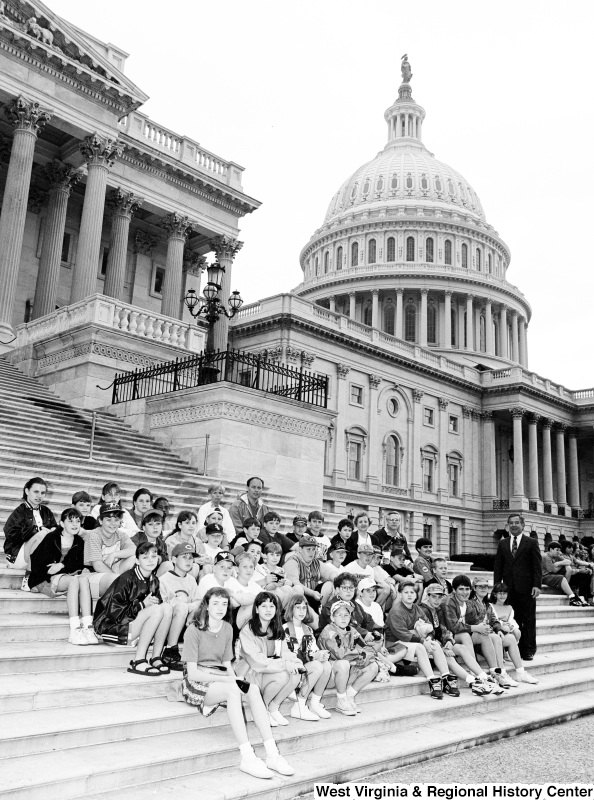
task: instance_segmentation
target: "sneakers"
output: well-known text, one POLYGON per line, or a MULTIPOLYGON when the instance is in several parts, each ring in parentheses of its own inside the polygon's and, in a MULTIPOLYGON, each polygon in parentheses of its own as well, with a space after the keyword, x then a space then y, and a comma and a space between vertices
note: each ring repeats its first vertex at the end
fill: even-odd
POLYGON ((504 690, 497 679, 497 675, 489 674, 488 673, 487 678, 488 683, 491 687, 491 693, 495 695, 500 695, 504 693, 504 690))
POLYGON ((479 678, 476 678, 470 686, 472 693, 478 696, 484 696, 492 693, 492 687, 490 684, 479 678))
POLYGON ((307 706, 306 701, 299 696, 297 700, 291 708, 290 716, 294 718, 309 721, 319 721, 320 717, 307 706))
POLYGON ((516 680, 521 683, 535 684, 539 683, 538 679, 534 677, 524 670, 520 671, 516 670, 516 680))
POLYGON ((578 607, 582 607, 583 605, 582 601, 580 599, 577 595, 575 595, 570 598, 569 603, 570 606, 578 607))
POLYGON ((320 719, 326 719, 331 718, 331 714, 327 711, 321 702, 316 700, 312 698, 309 705, 310 710, 317 715, 320 719))
POLYGON ((279 710, 269 711, 269 716, 271 727, 281 726, 285 726, 289 725, 289 721, 281 714, 279 710))
POLYGON ((337 698, 336 710, 341 713, 348 716, 356 716, 357 712, 350 702, 347 698, 337 698))
POLYGON ((457 679, 454 675, 450 674, 442 676, 442 688, 443 694, 449 695, 453 697, 460 697, 460 692, 457 679))
POLYGON ((355 701, 356 694, 351 687, 348 687, 346 692, 348 700, 351 705, 356 713, 361 713, 361 709, 355 701))
POLYGON ((282 775, 291 776, 295 774, 295 771, 281 755, 279 754, 266 758, 266 767, 277 772, 282 775))
POLYGON ((76 645, 85 646, 89 644, 84 632, 80 627, 75 629, 71 630, 68 640, 69 643, 76 645))
POLYGON ((266 765, 263 760, 259 758, 255 754, 248 757, 242 757, 239 769, 248 774, 258 778, 265 778, 269 779, 273 777, 273 773, 271 771, 266 765))
POLYGON ((20 589, 25 592, 30 592, 31 590, 29 586, 28 579, 29 581, 29 573, 28 573, 23 577, 20 589))
POLYGON ((83 635, 85 637, 87 645, 95 645, 99 644, 99 640, 96 636, 92 627, 85 628, 81 628, 83 635))
POLYGON ((438 677, 433 678, 429 679, 430 689, 430 696, 435 699, 443 699, 442 679, 438 677))
MULTIPOLYGON (((516 687, 518 684, 516 680, 512 679, 509 675, 506 670, 502 670, 501 674, 505 681, 506 681, 507 685, 502 688, 505 688, 516 687)), ((501 685, 503 686, 503 684, 499 684, 501 685)))

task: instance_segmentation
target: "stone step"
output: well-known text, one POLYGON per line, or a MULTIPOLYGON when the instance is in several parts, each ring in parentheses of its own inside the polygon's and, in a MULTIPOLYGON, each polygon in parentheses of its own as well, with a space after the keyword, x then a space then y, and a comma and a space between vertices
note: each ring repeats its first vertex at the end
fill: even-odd
MULTIPOLYGON (((65 597, 51 599, 36 593, 24 592, 19 589, 0 589, 0 602, 3 614, 12 615, 25 615, 29 613, 41 614, 54 613, 61 614, 66 612, 66 602, 65 597)), ((4 567, 3 572, 4 576, 8 575, 8 579, 13 582, 12 573, 18 573, 18 586, 20 587, 24 570, 14 570, 4 567)))
POLYGON ((10 675, 40 673, 51 673, 57 670, 73 671, 90 669, 125 668, 134 655, 134 649, 118 647, 103 644, 90 646, 78 646, 67 643, 67 634, 61 641, 30 641, 15 643, 0 643, 0 675, 10 675))
MULTIPOLYGON (((505 706, 485 704, 488 713, 476 714, 465 719, 455 717, 436 725, 419 725, 407 732, 407 736, 388 735, 341 741, 339 747, 324 744, 292 753, 283 737, 279 746, 297 772, 291 778, 260 780, 246 776, 237 769, 240 758, 211 765, 210 772, 182 773, 155 783, 142 783, 140 774, 130 786, 118 785, 118 800, 150 800, 154 798, 174 797, 178 800, 192 800, 197 797, 207 797, 211 800, 291 800, 313 791, 315 783, 338 783, 364 781, 372 775, 463 750, 546 726, 553 725, 591 713, 594 706, 594 691, 588 690, 550 699, 547 703, 528 702, 515 705, 513 716, 505 706)), ((113 796, 111 790, 96 792, 93 780, 85 783, 85 793, 77 796, 102 800, 113 796)))
POLYGON ((565 650, 584 647, 590 647, 594 642, 594 638, 591 632, 576 632, 572 633, 557 633, 537 636, 537 644, 539 652, 546 653, 557 650, 565 650))
POLYGON ((546 618, 537 618, 537 637, 545 635, 555 635, 558 633, 565 633, 572 634, 582 632, 588 635, 594 633, 594 616, 593 609, 588 616, 584 615, 580 618, 576 618, 570 617, 569 619, 561 618, 554 619, 546 618))
POLYGON ((57 641, 63 641, 69 637, 69 624, 67 615, 45 614, 2 614, 0 616, 0 644, 5 643, 57 641))
POLYGON ((239 791, 245 796, 253 796, 253 791, 272 790, 271 783, 291 789, 292 793, 283 796, 295 797, 300 776, 307 763, 325 750, 325 775, 334 775, 338 759, 343 766, 352 762, 343 760, 345 750, 365 753, 375 761, 375 749, 388 741, 392 749, 397 741, 416 739, 420 729, 426 737, 429 730, 458 727, 458 742, 463 738, 461 731, 471 732, 473 723, 500 713, 502 724, 507 709, 505 729, 517 727, 523 716, 522 707, 530 717, 530 706, 540 709, 550 706, 548 702, 534 702, 546 698, 557 705, 561 699, 571 706, 572 694, 594 694, 594 673, 590 670, 577 670, 570 677, 565 673, 547 676, 540 686, 523 686, 505 698, 476 698, 466 689, 459 699, 446 698, 438 704, 428 696, 403 698, 393 703, 373 702, 371 692, 360 715, 346 721, 336 713, 331 719, 312 723, 294 721, 285 729, 276 729, 275 733, 281 752, 297 765, 297 775, 292 779, 274 779, 269 783, 248 779, 238 781, 239 774, 227 768, 238 763, 237 748, 229 726, 207 720, 208 735, 188 735, 187 731, 148 736, 123 742, 119 741, 36 754, 34 759, 35 769, 31 769, 32 760, 30 755, 14 756, 2 763, 3 778, 0 795, 15 800, 35 800, 49 796, 68 798, 125 788, 200 772, 202 789, 197 796, 229 797, 228 792, 239 791), (397 736, 407 720, 410 727, 405 738, 397 736), (508 711, 513 704, 513 718, 508 711), (216 785, 218 794, 210 792, 216 785))

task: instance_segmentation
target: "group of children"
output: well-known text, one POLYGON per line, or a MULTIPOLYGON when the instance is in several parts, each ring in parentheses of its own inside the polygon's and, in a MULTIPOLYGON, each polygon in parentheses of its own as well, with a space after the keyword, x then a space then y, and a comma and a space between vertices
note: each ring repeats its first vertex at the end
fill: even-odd
POLYGON ((496 586, 489 601, 487 580, 459 575, 449 584, 445 558, 433 558, 431 539, 418 538, 413 561, 396 512, 388 512, 385 527, 372 535, 368 513, 341 520, 333 537, 323 534, 324 516, 317 511, 295 517, 291 533, 280 533, 281 516, 271 510, 233 525, 222 504, 224 488, 212 486, 210 502, 197 511, 181 511, 172 530, 167 525, 168 507, 157 507, 149 490, 139 488, 129 511, 122 507, 119 486, 110 481, 95 508, 87 492, 77 492, 57 523, 43 501, 47 484, 36 477, 24 486, 24 501, 5 524, 5 549, 9 563, 27 568, 26 587, 50 597, 66 596, 71 628, 69 642, 82 646, 102 642, 136 649, 127 671, 147 678, 182 672, 179 696, 208 716, 224 704, 241 751, 241 769, 259 777, 271 777, 274 771, 290 776, 294 771, 277 750, 270 728, 289 725, 280 708, 285 699, 293 698, 289 717, 314 722, 331 716, 322 701, 326 687, 336 688, 336 711, 350 717, 361 711, 356 696, 372 681, 388 681, 391 675, 424 675, 432 698, 460 697, 459 679, 476 695, 499 694, 519 682, 538 683, 524 668, 517 647, 519 636, 504 584, 496 586), (264 742, 266 761, 257 758, 248 740, 241 708, 245 699, 264 742), (480 650, 487 664, 485 669, 476 661, 475 648, 480 650), (505 660, 514 665, 516 681, 507 674, 505 660))

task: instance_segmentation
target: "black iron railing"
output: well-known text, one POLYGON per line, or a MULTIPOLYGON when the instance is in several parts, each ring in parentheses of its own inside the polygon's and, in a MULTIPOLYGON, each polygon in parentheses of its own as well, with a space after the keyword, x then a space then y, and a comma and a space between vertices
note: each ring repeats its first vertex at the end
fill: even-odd
POLYGON ((493 500, 493 510, 496 511, 509 510, 509 500, 493 500))
POLYGON ((242 351, 229 349, 207 354, 203 353, 150 367, 116 375, 113 384, 112 404, 115 404, 214 383, 226 381, 309 404, 326 409, 328 394, 328 377, 314 374, 301 368, 297 369, 269 362, 253 354, 242 351))

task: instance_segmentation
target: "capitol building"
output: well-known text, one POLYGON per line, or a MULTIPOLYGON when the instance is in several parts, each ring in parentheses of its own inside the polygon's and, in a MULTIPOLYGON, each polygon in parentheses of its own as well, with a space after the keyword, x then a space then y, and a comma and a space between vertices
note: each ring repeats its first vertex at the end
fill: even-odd
POLYGON ((125 76, 126 52, 70 25, 41 3, 3 2, 0 17, 1 184, 0 261, 0 348, 11 362, 78 408, 113 410, 143 435, 153 436, 208 474, 233 482, 257 473, 302 510, 322 506, 333 518, 366 508, 376 524, 387 508, 401 511, 410 541, 425 534, 448 553, 492 551, 510 510, 521 510, 537 537, 591 533, 594 528, 594 391, 575 392, 530 371, 528 334, 532 310, 522 291, 507 280, 511 254, 464 175, 435 158, 423 141, 424 110, 412 96, 411 67, 405 56, 397 98, 384 113, 388 138, 381 152, 348 176, 330 200, 324 220, 301 250, 302 282, 290 291, 243 307, 230 321, 223 315, 214 326, 215 345, 258 356, 260 361, 328 379, 324 407, 256 390, 251 375, 159 396, 139 397, 113 407, 104 389, 117 374, 198 355, 205 346, 206 324, 194 321, 183 298, 191 288, 199 294, 207 256, 224 267, 222 297, 229 295, 240 220, 261 205, 243 190, 243 166, 200 145, 197 139, 180 135, 141 112, 147 95, 125 76))

